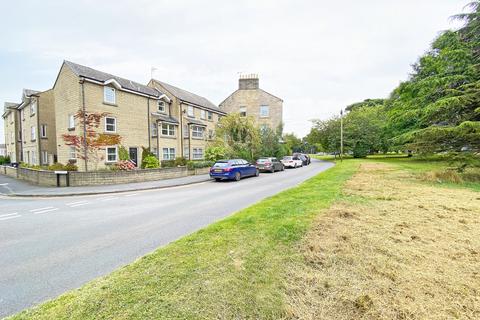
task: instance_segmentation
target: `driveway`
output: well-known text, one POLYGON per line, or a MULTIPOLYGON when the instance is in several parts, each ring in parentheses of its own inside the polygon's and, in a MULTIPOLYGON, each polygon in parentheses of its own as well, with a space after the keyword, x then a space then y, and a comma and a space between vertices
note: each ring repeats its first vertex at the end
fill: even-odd
POLYGON ((52 298, 68 290, 76 288, 90 280, 108 273, 172 241, 206 226, 262 199, 294 186, 334 165, 314 160, 310 166, 272 174, 266 173, 257 178, 250 178, 235 182, 215 182, 211 181, 190 185, 162 189, 103 195, 82 196, 55 198, 0 198, 0 317, 9 315, 52 298))

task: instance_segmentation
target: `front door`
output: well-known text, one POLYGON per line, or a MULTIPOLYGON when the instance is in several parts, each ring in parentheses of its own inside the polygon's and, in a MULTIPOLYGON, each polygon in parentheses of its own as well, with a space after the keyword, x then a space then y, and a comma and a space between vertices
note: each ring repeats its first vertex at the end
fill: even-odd
POLYGON ((131 160, 132 161, 134 162, 136 167, 138 167, 138 149, 135 147, 130 147, 129 150, 129 156, 131 160))

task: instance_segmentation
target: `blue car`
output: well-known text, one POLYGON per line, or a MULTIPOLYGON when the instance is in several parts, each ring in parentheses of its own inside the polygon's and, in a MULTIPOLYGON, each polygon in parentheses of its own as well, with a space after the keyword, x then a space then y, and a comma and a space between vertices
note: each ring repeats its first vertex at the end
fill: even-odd
POLYGON ((210 172, 210 177, 215 179, 216 181, 225 180, 232 180, 239 181, 241 178, 251 176, 259 176, 259 170, 255 165, 250 163, 245 160, 241 159, 232 159, 230 160, 219 160, 211 167, 210 172))

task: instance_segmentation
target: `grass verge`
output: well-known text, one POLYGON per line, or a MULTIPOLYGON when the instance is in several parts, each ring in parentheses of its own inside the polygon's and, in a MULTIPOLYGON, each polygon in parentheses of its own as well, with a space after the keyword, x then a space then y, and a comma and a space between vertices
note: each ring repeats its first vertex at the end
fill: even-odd
POLYGON ((432 163, 403 162, 412 172, 397 164, 393 165, 384 161, 360 160, 361 168, 345 185, 342 197, 320 215, 299 246, 298 251, 302 253, 303 259, 292 260, 286 282, 289 318, 302 319, 480 319, 480 275, 478 267, 480 263, 480 195, 468 188, 446 189, 440 184, 427 184, 418 179, 418 174, 432 169, 432 163))
POLYGON ((341 194, 342 187, 358 168, 358 162, 343 162, 296 187, 264 200, 234 215, 160 249, 105 277, 97 279, 76 290, 67 293, 53 300, 15 315, 12 319, 221 319, 273 319, 285 317, 285 283, 286 267, 292 260, 300 257, 296 250, 299 240, 303 238, 315 216, 322 210, 328 208, 341 194))

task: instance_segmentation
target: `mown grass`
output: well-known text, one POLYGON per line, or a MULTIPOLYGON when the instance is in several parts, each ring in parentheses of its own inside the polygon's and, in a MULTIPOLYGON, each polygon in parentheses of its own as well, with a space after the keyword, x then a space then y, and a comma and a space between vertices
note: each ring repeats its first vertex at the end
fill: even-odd
POLYGON ((296 248, 300 240, 304 237, 311 223, 321 210, 328 208, 341 194, 342 187, 358 168, 359 162, 345 161, 296 187, 264 200, 232 216, 170 244, 105 277, 92 281, 81 288, 67 293, 58 298, 16 315, 11 319, 246 319, 278 319, 286 316, 285 290, 286 265, 294 259, 302 259, 296 248))

